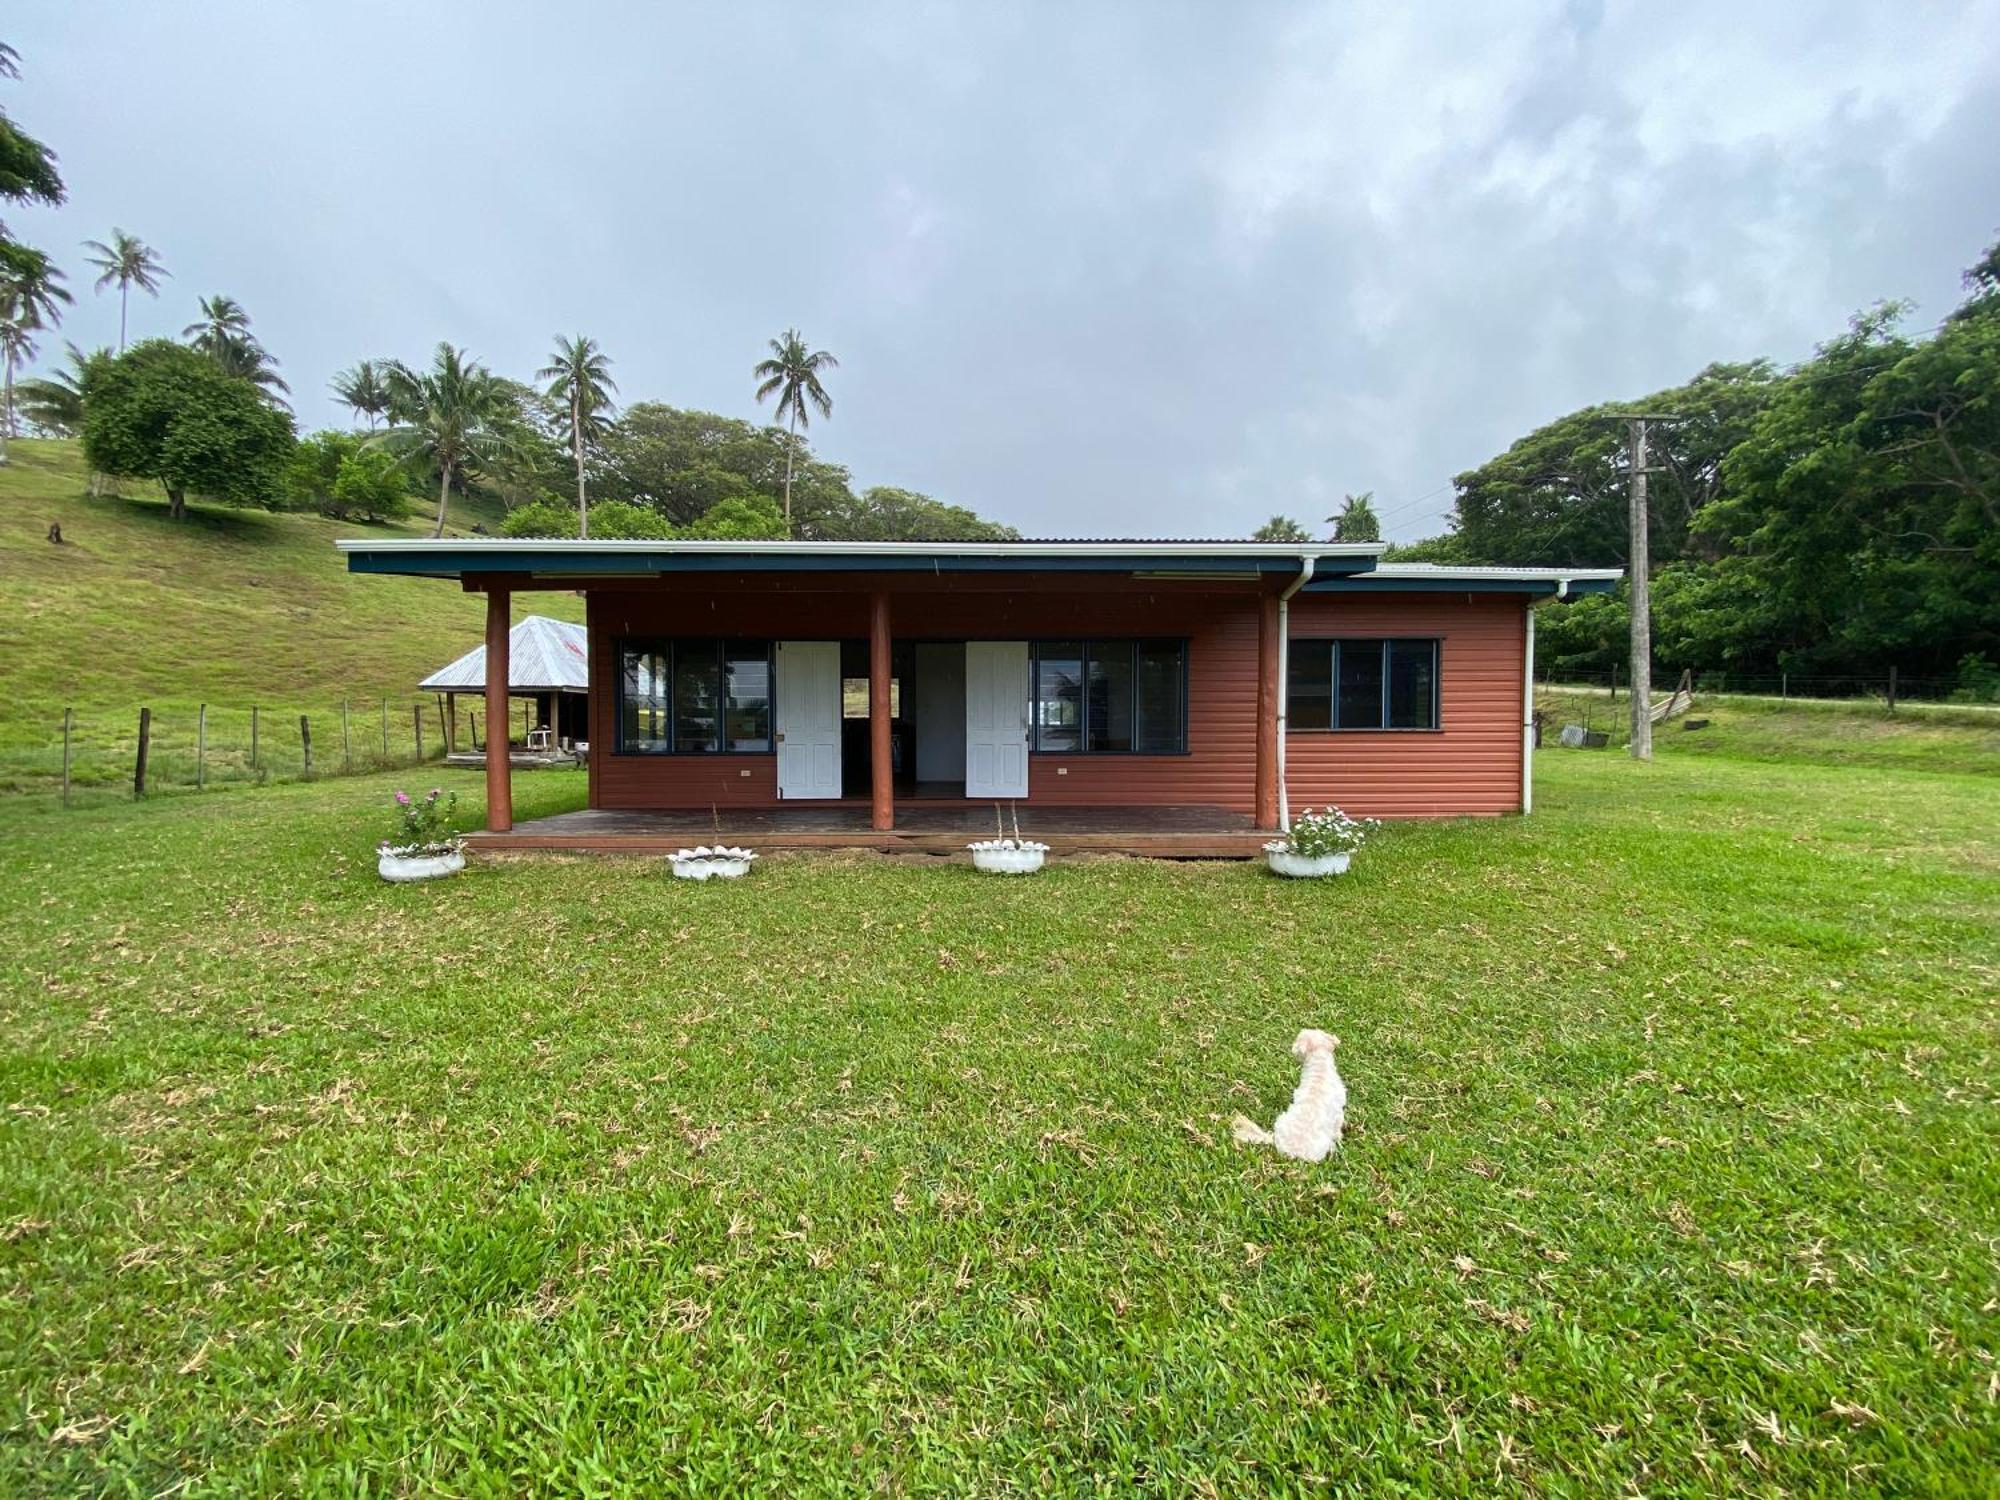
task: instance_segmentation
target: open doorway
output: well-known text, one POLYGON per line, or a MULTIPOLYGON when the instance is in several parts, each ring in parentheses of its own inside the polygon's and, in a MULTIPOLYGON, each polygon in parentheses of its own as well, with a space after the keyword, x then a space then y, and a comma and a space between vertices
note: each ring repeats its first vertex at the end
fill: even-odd
POLYGON ((914 645, 912 693, 914 761, 911 796, 961 798, 965 793, 966 745, 966 650, 963 642, 919 642, 914 645))
MULTIPOLYGON (((899 641, 892 643, 890 695, 892 783, 897 799, 962 798, 966 787, 966 646, 960 641, 899 641)), ((841 775, 843 796, 868 797, 872 784, 873 751, 869 727, 869 660, 866 640, 841 642, 841 775)))

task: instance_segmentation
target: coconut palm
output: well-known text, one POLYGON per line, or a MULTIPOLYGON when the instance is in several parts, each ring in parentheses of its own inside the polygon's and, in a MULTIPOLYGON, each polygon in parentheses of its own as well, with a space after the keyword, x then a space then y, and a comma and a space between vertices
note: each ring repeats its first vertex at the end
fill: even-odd
POLYGON ((72 300, 60 283, 63 273, 45 262, 36 267, 0 276, 0 366, 4 366, 4 425, 0 425, 0 466, 9 461, 4 442, 17 435, 14 386, 16 370, 36 353, 35 333, 60 322, 59 306, 72 300))
POLYGON ((17 436, 15 400, 15 373, 18 367, 34 357, 36 350, 32 326, 14 318, 0 319, 0 363, 4 363, 4 424, 0 424, 0 466, 9 462, 7 442, 17 436))
POLYGON ((438 344, 431 369, 420 373, 394 360, 383 365, 383 380, 389 394, 389 427, 369 441, 382 443, 407 463, 422 461, 435 467, 439 475, 439 499, 433 537, 443 536, 451 486, 470 463, 494 463, 504 442, 501 431, 509 416, 509 399, 502 383, 488 370, 448 343, 438 344))
POLYGON ((170 276, 151 249, 136 237, 114 227, 110 244, 93 240, 84 242, 84 248, 92 253, 89 263, 101 272, 95 283, 95 289, 101 291, 115 283, 120 289, 121 305, 119 352, 126 348, 127 308, 130 288, 135 285, 157 298, 158 292, 157 279, 170 276))
POLYGON ((109 349, 100 349, 87 355, 73 343, 67 343, 65 352, 69 368, 51 375, 20 381, 16 391, 17 409, 29 424, 40 433, 58 436, 76 436, 81 431, 87 382, 111 356, 109 349))
POLYGON ((358 416, 366 418, 370 432, 375 430, 379 421, 389 411, 389 394, 383 378, 383 367, 373 360, 362 360, 349 369, 337 373, 331 382, 331 388, 338 399, 358 416))
POLYGON ((781 338, 768 341, 773 357, 760 362, 752 372, 761 382, 755 395, 760 403, 775 392, 779 396, 775 415, 787 422, 790 439, 787 445, 783 508, 788 530, 791 516, 790 495, 798 431, 809 426, 808 405, 817 409, 822 417, 831 417, 831 401, 818 378, 820 371, 839 367, 837 359, 827 351, 808 352, 799 331, 789 328, 781 338))
POLYGON ((247 312, 231 297, 219 295, 199 300, 203 319, 187 326, 182 332, 196 351, 206 354, 227 374, 249 381, 269 400, 280 407, 288 404, 275 392, 289 393, 289 386, 277 372, 278 361, 253 337, 247 312))
POLYGON ((586 446, 608 430, 611 395, 617 388, 609 373, 609 361, 593 339, 579 335, 569 339, 558 338, 550 363, 537 372, 537 378, 549 380, 545 394, 562 407, 561 432, 571 448, 576 480, 580 538, 589 536, 584 457, 586 446))

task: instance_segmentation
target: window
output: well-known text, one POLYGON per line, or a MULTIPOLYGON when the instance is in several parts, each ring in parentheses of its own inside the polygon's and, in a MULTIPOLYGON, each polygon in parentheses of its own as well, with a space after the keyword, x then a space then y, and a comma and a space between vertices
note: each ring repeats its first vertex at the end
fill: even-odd
POLYGON ((1036 750, 1045 753, 1126 753, 1179 754, 1185 752, 1186 649, 1180 641, 1043 641, 1034 646, 1033 720, 1036 750))
POLYGON ((620 648, 618 753, 627 754, 763 753, 771 751, 772 664, 768 642, 699 640, 624 642, 620 648))
POLYGON ((1289 642, 1287 723, 1292 730, 1432 730, 1438 728, 1438 641, 1425 639, 1308 639, 1289 642))
MULTIPOLYGON (((870 717, 869 677, 864 676, 844 676, 842 680, 842 716, 846 719, 866 719, 870 717)), ((900 679, 892 677, 890 681, 890 715, 892 719, 901 717, 900 692, 900 679)))

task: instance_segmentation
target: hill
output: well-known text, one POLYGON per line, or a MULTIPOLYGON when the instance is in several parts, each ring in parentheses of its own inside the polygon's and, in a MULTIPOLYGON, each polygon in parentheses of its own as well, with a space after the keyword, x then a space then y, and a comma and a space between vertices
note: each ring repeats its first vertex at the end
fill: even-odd
MULTIPOLYGON (((372 736, 385 698, 401 745, 407 746, 413 687, 422 676, 478 642, 483 626, 483 602, 453 587, 423 580, 350 576, 333 545, 336 536, 425 536, 428 518, 377 527, 307 515, 192 506, 186 521, 170 521, 156 489, 126 481, 119 496, 91 498, 78 445, 61 439, 10 442, 11 463, 0 471, 0 728, 0 790, 40 784, 58 765, 63 709, 77 709, 80 760, 131 739, 140 705, 154 709, 167 755, 180 754, 197 703, 211 704, 212 747, 247 741, 248 709, 255 703, 295 741, 297 715, 312 712, 322 747, 343 699, 352 703, 372 736), (51 521, 61 522, 63 544, 46 540, 51 521)), ((580 621, 581 600, 558 592, 536 597, 535 611, 580 621)), ((273 748, 290 743, 270 727, 273 748)))

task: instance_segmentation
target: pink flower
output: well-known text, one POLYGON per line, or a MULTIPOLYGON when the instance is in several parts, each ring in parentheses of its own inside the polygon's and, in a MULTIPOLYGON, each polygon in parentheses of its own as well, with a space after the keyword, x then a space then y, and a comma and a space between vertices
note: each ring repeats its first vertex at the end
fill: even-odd
POLYGON ((395 793, 395 800, 398 805, 407 807, 411 800, 406 792, 400 790, 395 793))

